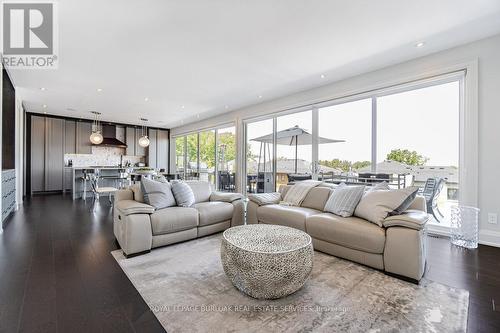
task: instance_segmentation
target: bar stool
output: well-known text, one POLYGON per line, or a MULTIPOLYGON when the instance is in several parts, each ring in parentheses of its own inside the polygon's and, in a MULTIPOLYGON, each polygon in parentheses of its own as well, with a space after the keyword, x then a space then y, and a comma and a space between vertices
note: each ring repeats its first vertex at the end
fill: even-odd
POLYGON ((91 185, 94 197, 94 206, 96 201, 99 201, 100 195, 103 194, 108 194, 108 198, 111 206, 113 203, 112 198, 114 194, 118 189, 114 187, 99 187, 100 170, 95 170, 95 172, 94 173, 89 175, 91 185))

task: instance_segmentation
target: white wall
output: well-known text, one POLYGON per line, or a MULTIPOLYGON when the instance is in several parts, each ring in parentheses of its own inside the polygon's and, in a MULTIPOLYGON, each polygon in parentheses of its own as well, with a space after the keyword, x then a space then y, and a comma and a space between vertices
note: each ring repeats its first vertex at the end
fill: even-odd
MULTIPOLYGON (((478 60, 478 122, 479 141, 478 157, 479 171, 478 192, 478 205, 481 210, 480 223, 480 239, 482 243, 500 246, 500 225, 487 224, 487 213, 500 213, 500 178, 497 174, 500 169, 500 154, 497 147, 500 141, 500 34, 492 37, 423 57, 337 82, 328 85, 237 110, 198 122, 175 128, 171 130, 172 136, 202 128, 206 128, 233 121, 237 123, 238 143, 243 144, 241 125, 243 119, 254 117, 276 112, 306 104, 311 104, 327 99, 331 99, 365 91, 376 86, 396 81, 400 78, 411 77, 418 73, 432 72, 440 68, 449 68, 456 64, 478 60)), ((170 150, 173 157, 175 152, 175 148, 170 150)), ((171 157, 171 163, 176 161, 171 157)))

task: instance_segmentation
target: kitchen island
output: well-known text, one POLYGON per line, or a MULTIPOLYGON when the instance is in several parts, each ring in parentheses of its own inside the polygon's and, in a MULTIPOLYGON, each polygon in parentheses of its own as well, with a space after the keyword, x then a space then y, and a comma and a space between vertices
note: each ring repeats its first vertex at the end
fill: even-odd
MULTIPOLYGON (((87 179, 85 182, 85 173, 86 169, 90 173, 100 172, 99 185, 101 187, 114 187, 118 188, 132 184, 131 183, 130 174, 135 174, 134 171, 144 167, 131 167, 109 166, 76 166, 74 167, 65 167, 65 171, 67 175, 65 178, 65 183, 71 182, 71 187, 72 199, 75 200, 80 198, 92 196, 92 190, 90 181, 87 179)), ((69 184, 64 184, 65 188, 70 188, 69 184)))

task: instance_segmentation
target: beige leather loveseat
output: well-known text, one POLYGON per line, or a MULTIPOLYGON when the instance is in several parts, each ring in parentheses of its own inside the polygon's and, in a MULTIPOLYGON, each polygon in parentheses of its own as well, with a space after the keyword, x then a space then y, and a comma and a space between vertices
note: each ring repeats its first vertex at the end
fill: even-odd
POLYGON ((426 224, 429 218, 426 212, 425 200, 421 197, 417 197, 406 212, 401 215, 391 216, 385 219, 382 227, 355 216, 345 218, 329 213, 324 213, 323 209, 330 193, 331 188, 325 185, 311 189, 303 201, 300 207, 279 205, 290 185, 281 187, 279 193, 250 195, 247 211, 247 223, 259 223, 283 225, 306 231, 312 238, 315 249, 329 254, 347 259, 390 273, 406 277, 418 282, 424 274, 426 260, 426 224))
POLYGON ((126 256, 148 252, 153 248, 193 239, 222 231, 232 226, 243 224, 244 212, 244 207, 241 194, 233 193, 212 192, 210 183, 201 181, 188 182, 195 195, 195 204, 191 207, 170 207, 157 210, 144 202, 143 196, 140 185, 134 185, 129 189, 117 191, 115 195, 114 216, 114 235, 126 256))

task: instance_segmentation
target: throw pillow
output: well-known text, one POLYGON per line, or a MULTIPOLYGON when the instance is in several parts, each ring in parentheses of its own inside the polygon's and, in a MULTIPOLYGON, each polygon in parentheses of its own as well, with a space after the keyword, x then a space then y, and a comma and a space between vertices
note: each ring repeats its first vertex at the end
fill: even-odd
POLYGON ((152 206, 156 209, 160 209, 168 207, 175 206, 176 202, 172 192, 170 183, 165 183, 143 178, 141 181, 141 189, 143 193, 144 202, 152 206))
POLYGON ((378 183, 374 185, 369 188, 369 191, 375 191, 386 190, 390 190, 389 184, 388 183, 384 181, 385 182, 378 183))
POLYGON ((355 216, 365 219, 382 227, 383 220, 390 215, 398 215, 405 211, 411 204, 417 195, 418 187, 408 187, 403 189, 372 191, 367 192, 361 199, 354 213, 355 216))
POLYGON ((341 183, 338 187, 334 189, 326 203, 323 211, 329 212, 343 217, 348 217, 352 216, 364 192, 365 186, 348 186, 344 183, 341 183))
POLYGON ((178 181, 173 183, 172 184, 172 191, 178 206, 183 207, 188 207, 192 206, 195 202, 195 196, 193 191, 189 185, 184 182, 178 181))

